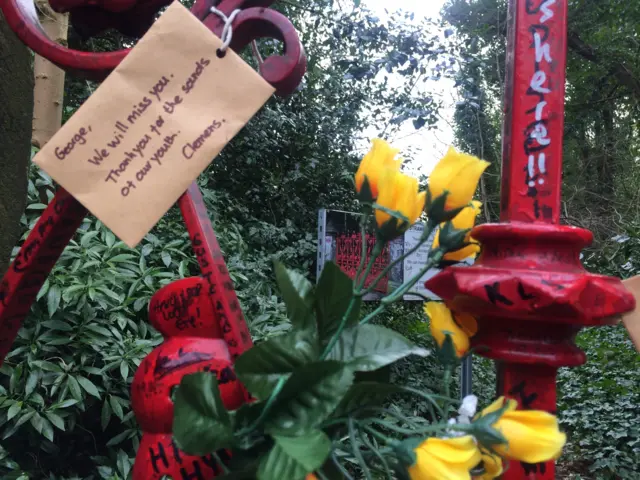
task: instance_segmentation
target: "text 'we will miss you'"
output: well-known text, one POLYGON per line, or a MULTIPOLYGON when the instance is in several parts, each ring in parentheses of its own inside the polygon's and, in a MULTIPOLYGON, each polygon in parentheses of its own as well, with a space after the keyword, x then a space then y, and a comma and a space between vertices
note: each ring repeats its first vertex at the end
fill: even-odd
MULTIPOLYGON (((186 98, 193 90, 205 69, 211 63, 209 59, 203 58, 196 62, 195 69, 181 86, 178 94, 169 96, 167 92, 174 82, 174 75, 162 76, 136 105, 132 106, 130 113, 114 123, 113 139, 106 141, 106 145, 95 147, 86 161, 99 168, 110 156, 118 156, 117 164, 113 166, 105 177, 104 182, 117 184, 123 197, 128 196, 136 187, 136 182, 143 182, 154 168, 158 168, 163 165, 163 160, 169 152, 175 150, 175 145, 181 143, 181 156, 188 161, 224 123, 224 119, 212 119, 197 137, 180 142, 180 131, 167 131, 165 119, 174 114, 186 98), (148 132, 130 142, 127 133, 131 127, 142 122, 149 111, 155 111, 154 118, 149 118, 148 132)), ((90 125, 79 129, 67 143, 55 147, 55 156, 61 161, 69 157, 77 147, 91 142, 92 127, 90 125)))

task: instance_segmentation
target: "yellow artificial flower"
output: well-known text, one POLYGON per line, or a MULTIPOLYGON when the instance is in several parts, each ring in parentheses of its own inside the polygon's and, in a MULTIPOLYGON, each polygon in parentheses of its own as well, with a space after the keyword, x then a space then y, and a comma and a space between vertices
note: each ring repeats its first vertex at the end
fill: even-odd
POLYGON ((492 480, 500 476, 503 472, 503 464, 502 460, 498 455, 488 452, 487 450, 481 449, 482 460, 485 472, 482 475, 473 477, 473 480, 492 480))
POLYGON ((566 442, 566 435, 559 430, 557 418, 548 412, 532 410, 517 410, 517 402, 511 399, 507 400, 503 397, 499 397, 496 401, 481 412, 480 417, 499 410, 506 405, 506 410, 493 426, 498 431, 506 438, 508 444, 500 444, 492 446, 496 453, 505 458, 528 463, 538 463, 558 459, 566 442))
POLYGON ((433 201, 447 191, 448 193, 445 205, 445 210, 452 210, 458 208, 462 208, 470 202, 476 190, 480 178, 485 169, 488 167, 489 163, 474 156, 457 152, 452 146, 436 166, 429 177, 429 190, 433 201))
POLYGON ((372 145, 370 150, 363 158, 356 173, 355 178, 356 191, 360 193, 366 176, 374 200, 378 197, 380 180, 384 170, 388 168, 399 172, 402 163, 402 159, 396 159, 399 150, 393 148, 383 139, 377 138, 372 140, 372 145))
POLYGON ((468 351, 470 344, 470 339, 477 331, 477 324, 475 318, 467 314, 454 314, 443 302, 426 302, 424 306, 424 311, 430 320, 430 327, 431 333, 438 346, 442 347, 447 335, 450 335, 453 344, 456 351, 456 355, 460 358, 468 351))
POLYGON ((446 439, 428 438, 415 449, 416 463, 407 469, 411 480, 470 480, 470 471, 481 462, 481 454, 472 436, 467 436, 446 439))
POLYGON ((385 169, 379 184, 379 195, 376 201, 377 205, 384 207, 389 210, 398 212, 407 218, 408 222, 404 222, 397 218, 393 217, 388 213, 380 209, 376 209, 375 216, 377 225, 380 230, 384 226, 392 233, 387 236, 387 240, 402 233, 417 220, 423 210, 426 199, 426 192, 418 192, 419 185, 417 179, 407 175, 399 171, 391 169, 385 169), (391 225, 384 225, 391 221, 391 225))
MULTIPOLYGON (((482 203, 474 200, 469 207, 465 208, 456 215, 451 221, 454 228, 460 230, 464 230, 473 228, 475 224, 476 218, 481 212, 482 203)), ((456 251, 449 252, 444 255, 444 260, 461 261, 469 257, 475 257, 480 250, 480 246, 471 236, 469 231, 464 241, 470 244, 456 251)), ((440 229, 436 233, 432 247, 434 249, 440 245, 439 241, 440 229)))

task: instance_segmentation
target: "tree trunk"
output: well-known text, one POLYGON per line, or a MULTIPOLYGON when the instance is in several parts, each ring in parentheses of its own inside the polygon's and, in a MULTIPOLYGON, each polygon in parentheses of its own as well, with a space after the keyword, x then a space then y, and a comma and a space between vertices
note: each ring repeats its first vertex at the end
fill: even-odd
MULTIPOLYGON (((42 148, 61 126, 65 75, 64 71, 39 55, 35 55, 34 64, 34 72, 35 80, 33 122, 32 143, 35 147, 42 148)), ((50 39, 59 44, 66 44, 68 27, 68 15, 58 13, 52 10, 47 0, 37 0, 38 11, 41 12, 40 19, 43 29, 50 39)))
POLYGON ((27 173, 30 159, 31 122, 33 106, 33 76, 30 53, 9 28, 0 11, 0 277, 6 271, 12 249, 17 241, 20 233, 19 221, 25 207, 27 190, 27 173))

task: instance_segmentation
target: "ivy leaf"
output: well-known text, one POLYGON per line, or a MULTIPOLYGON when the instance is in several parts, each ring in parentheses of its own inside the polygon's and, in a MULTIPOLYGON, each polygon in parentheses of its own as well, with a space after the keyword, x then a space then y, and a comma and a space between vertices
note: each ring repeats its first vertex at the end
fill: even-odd
POLYGON ((313 334, 308 330, 293 331, 283 335, 271 338, 253 347, 240 356, 235 363, 236 375, 249 391, 259 399, 263 399, 269 396, 275 385, 283 376, 287 376, 296 368, 317 359, 319 355, 319 347, 313 334))
POLYGON ((353 372, 341 363, 334 361, 320 361, 301 366, 292 374, 285 384, 272 410, 267 423, 267 429, 281 432, 286 431, 288 435, 296 435, 319 426, 335 409, 353 382, 353 372))
POLYGON ((313 285, 303 275, 287 268, 281 263, 275 260, 274 264, 277 283, 282 295, 287 308, 288 315, 293 325, 299 329, 303 329, 311 325, 311 321, 313 301, 313 285))
POLYGON ((233 438, 233 432, 231 418, 222 401, 216 376, 208 372, 200 372, 183 377, 175 395, 173 431, 174 437, 180 449, 192 455, 205 455, 221 448, 228 447, 233 438))
POLYGON ((295 437, 288 436, 274 435, 275 444, 271 451, 261 460, 257 476, 258 480, 276 480, 289 479, 293 480, 302 479, 308 474, 322 466, 331 451, 331 442, 325 433, 319 430, 314 430, 295 437))
POLYGON ((423 348, 417 346, 398 333, 381 326, 369 324, 357 326, 345 331, 329 354, 328 359, 346 363, 356 371, 370 371, 378 369, 410 355, 427 356, 430 352, 423 348))
MULTIPOLYGON (((327 344, 331 338, 337 331, 344 315, 347 311, 353 296, 353 281, 333 262, 327 262, 324 266, 316 290, 316 305, 318 332, 320 340, 323 344, 327 344)), ((352 326, 356 324, 360 316, 361 297, 357 297, 356 302, 351 309, 347 322, 347 326, 352 326)))

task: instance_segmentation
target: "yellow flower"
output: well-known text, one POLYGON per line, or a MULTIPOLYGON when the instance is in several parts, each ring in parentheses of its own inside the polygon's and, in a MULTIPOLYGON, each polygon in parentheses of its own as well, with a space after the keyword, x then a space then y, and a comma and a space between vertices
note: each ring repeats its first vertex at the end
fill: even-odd
POLYGON ((492 480, 496 478, 502 474, 503 470, 503 465, 502 460, 499 456, 489 452, 483 449, 481 449, 482 460, 485 472, 482 475, 473 477, 473 480, 492 480))
POLYGON ((446 154, 437 164, 429 177, 429 190, 433 201, 447 190, 449 192, 446 199, 445 210, 451 210, 463 207, 470 202, 476 190, 480 177, 489 164, 488 162, 481 160, 474 156, 457 152, 453 147, 450 147, 446 154))
POLYGON ((517 401, 500 397, 492 404, 481 412, 480 417, 499 410, 506 404, 507 408, 501 417, 492 426, 506 438, 507 444, 492 445, 496 453, 505 458, 530 463, 538 463, 557 459, 561 455, 563 446, 566 442, 566 435, 559 431, 558 422, 555 416, 543 411, 529 410, 517 410, 517 401))
MULTIPOLYGON (((474 200, 469 207, 465 208, 451 220, 454 228, 461 230, 471 229, 475 224, 476 218, 481 212, 482 203, 474 200)), ((456 251, 449 252, 444 255, 444 260, 461 261, 471 256, 475 257, 480 250, 480 245, 471 237, 469 232, 465 238, 465 242, 470 244, 456 251)), ((440 245, 439 240, 440 230, 437 230, 432 247, 436 248, 440 245)))
POLYGON ((374 201, 378 197, 379 185, 384 170, 388 168, 399 172, 402 163, 402 159, 395 159, 399 150, 393 148, 384 140, 377 138, 372 140, 372 145, 370 151, 363 157, 355 176, 356 191, 360 194, 366 175, 372 195, 374 201))
POLYGON ((480 463, 482 457, 472 436, 466 436, 448 439, 428 438, 414 450, 416 455, 416 463, 407 469, 411 480, 470 480, 470 470, 480 463))
POLYGON ((375 216, 379 230, 384 226, 390 233, 386 238, 389 239, 402 233, 417 220, 423 210, 426 198, 426 192, 418 192, 418 180, 399 171, 391 169, 385 169, 379 184, 379 195, 376 201, 377 205, 384 207, 389 210, 398 212, 407 218, 408 222, 404 222, 397 218, 393 217, 388 213, 380 209, 376 209, 375 216))
POLYGON ((454 314, 444 303, 438 302, 427 302, 424 306, 424 311, 430 320, 430 327, 431 333, 438 346, 442 347, 447 335, 450 335, 458 357, 462 357, 468 351, 470 344, 469 338, 473 336, 477 331, 477 324, 475 318, 467 314, 454 314))

